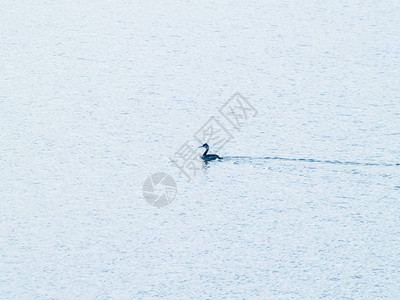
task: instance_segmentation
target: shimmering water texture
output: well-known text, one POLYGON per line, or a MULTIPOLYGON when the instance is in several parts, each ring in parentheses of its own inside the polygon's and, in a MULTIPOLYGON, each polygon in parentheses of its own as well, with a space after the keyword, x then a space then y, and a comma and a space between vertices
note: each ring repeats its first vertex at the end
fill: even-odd
POLYGON ((1 0, 0 8, 0 299, 400 299, 400 4, 393 0, 335 1, 291 1, 285 0, 219 1, 76 1, 1 0), (210 153, 220 155, 221 160, 190 165, 191 159, 204 153, 198 147, 206 143, 210 144, 210 153), (219 131, 219 140, 209 137, 219 131), (194 151, 184 147, 189 140, 194 151))

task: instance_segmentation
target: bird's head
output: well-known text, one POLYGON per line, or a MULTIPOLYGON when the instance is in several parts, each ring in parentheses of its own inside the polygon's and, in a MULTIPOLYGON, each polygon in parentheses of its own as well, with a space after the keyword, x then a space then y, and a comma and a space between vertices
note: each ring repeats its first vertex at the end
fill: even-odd
POLYGON ((209 145, 207 143, 203 144, 203 145, 198 148, 200 148, 205 147, 203 148, 209 149, 209 145))

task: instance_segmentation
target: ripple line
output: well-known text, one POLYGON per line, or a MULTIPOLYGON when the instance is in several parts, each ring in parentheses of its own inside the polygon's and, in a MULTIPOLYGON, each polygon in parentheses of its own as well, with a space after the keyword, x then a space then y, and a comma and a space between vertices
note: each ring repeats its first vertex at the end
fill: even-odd
POLYGON ((295 158, 273 157, 261 157, 239 156, 224 156, 223 159, 226 160, 238 159, 259 160, 280 160, 287 161, 308 162, 314 163, 335 164, 347 165, 368 166, 400 166, 400 163, 394 164, 396 163, 365 163, 350 161, 327 160, 310 159, 302 158, 297 159, 295 158))

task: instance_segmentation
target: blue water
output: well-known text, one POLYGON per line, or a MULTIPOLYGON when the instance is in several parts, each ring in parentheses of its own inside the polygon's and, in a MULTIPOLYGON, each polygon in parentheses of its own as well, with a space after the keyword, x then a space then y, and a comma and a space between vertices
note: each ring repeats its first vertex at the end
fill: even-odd
MULTIPOLYGON (((375 1, 330 3, 277 1, 257 1, 249 3, 187 1, 170 3, 97 1, 92 3, 68 1, 47 2, 25 1, 18 3, 6 0, 1 7, 0 140, 0 299, 152 299, 157 298, 180 299, 398 299, 400 283, 400 165, 399 29, 400 9, 394 1, 375 1), (173 165, 178 149, 187 142, 195 148, 203 144, 194 137, 212 116, 230 132, 230 140, 222 147, 211 144, 210 152, 225 158, 207 163, 198 161, 190 180, 173 165), (158 209, 147 202, 141 192, 147 176, 159 172, 169 174, 178 185, 171 204, 158 209), (237 92, 241 93, 258 112, 240 120, 236 128, 221 115, 220 108, 237 92)), ((156 194, 164 190, 157 186, 156 194)))

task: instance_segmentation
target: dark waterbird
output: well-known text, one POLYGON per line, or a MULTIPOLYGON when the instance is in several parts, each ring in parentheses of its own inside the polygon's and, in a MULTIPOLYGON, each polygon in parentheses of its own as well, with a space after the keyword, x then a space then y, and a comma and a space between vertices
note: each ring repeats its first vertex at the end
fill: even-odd
POLYGON ((219 159, 221 159, 222 158, 215 154, 207 154, 209 150, 209 145, 206 143, 204 144, 203 145, 198 148, 200 148, 204 147, 206 149, 202 156, 201 157, 203 160, 208 161, 219 159))

